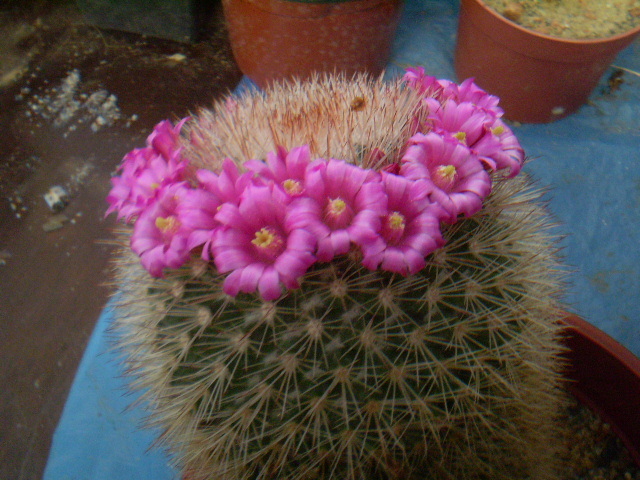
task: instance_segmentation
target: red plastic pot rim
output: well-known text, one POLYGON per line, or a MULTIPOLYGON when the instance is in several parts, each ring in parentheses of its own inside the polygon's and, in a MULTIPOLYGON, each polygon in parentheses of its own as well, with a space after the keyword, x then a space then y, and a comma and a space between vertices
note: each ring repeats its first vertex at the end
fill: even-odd
POLYGON ((341 0, 343 1, 330 0, 320 3, 295 0, 224 0, 225 3, 240 1, 252 4, 253 7, 275 15, 303 18, 315 18, 324 17, 328 15, 347 14, 351 14, 364 11, 378 7, 381 4, 402 4, 405 0, 341 0))
POLYGON ((610 424, 613 430, 627 447, 632 458, 640 467, 640 359, 622 345, 607 334, 579 317, 567 314, 562 321, 567 327, 567 336, 565 343, 569 349, 566 355, 569 362, 565 377, 569 380, 568 387, 579 401, 597 413, 606 422, 610 424))
POLYGON ((637 357, 624 346, 604 332, 583 319, 575 315, 569 314, 562 319, 568 328, 577 334, 588 339, 601 350, 617 360, 626 371, 634 372, 640 379, 640 358, 637 357))
POLYGON ((526 29, 505 18, 488 7, 480 0, 462 0, 460 9, 466 9, 469 13, 473 13, 473 23, 484 33, 498 43, 505 44, 505 39, 509 39, 509 48, 526 56, 565 63, 581 63, 608 53, 614 55, 620 50, 629 45, 640 32, 640 26, 623 33, 609 37, 593 39, 568 39, 547 35, 526 29))

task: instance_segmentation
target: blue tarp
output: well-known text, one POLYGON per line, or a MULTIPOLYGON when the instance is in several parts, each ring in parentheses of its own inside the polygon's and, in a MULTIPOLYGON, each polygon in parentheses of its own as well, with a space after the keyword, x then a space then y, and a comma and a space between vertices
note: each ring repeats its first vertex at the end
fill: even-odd
MULTIPOLYGON (((566 300, 571 309, 622 343, 640 357, 640 78, 628 72, 620 89, 605 96, 601 87, 593 93, 590 102, 573 115, 551 124, 513 127, 531 160, 525 167, 542 185, 550 187, 549 206, 559 224, 558 233, 568 236, 561 242, 566 262, 573 270, 566 300)), ((177 478, 177 474, 168 466, 167 456, 157 449, 148 450, 158 433, 138 428, 144 414, 141 408, 126 410, 134 398, 125 395, 125 385, 120 368, 107 342, 106 331, 113 318, 108 305, 100 318, 83 358, 54 438, 44 480, 112 480, 117 478, 160 480, 177 478)), ((454 79, 453 61, 458 9, 456 0, 408 0, 399 29, 389 75, 401 74, 405 66, 423 65, 431 76, 454 79)), ((619 55, 614 64, 640 73, 640 42, 637 41, 619 55)))

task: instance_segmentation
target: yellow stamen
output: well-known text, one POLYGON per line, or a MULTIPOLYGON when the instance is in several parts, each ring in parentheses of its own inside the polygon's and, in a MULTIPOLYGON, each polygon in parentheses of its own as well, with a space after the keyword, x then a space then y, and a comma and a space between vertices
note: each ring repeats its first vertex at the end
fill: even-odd
POLYGON ((155 182, 151 184, 151 189, 154 190, 158 189, 160 186, 160 184, 156 182, 155 182))
POLYGON ((263 248, 273 248, 279 245, 277 236, 271 231, 266 227, 263 227, 260 231, 255 232, 255 237, 251 242, 258 247, 263 248))
POLYGON ((496 127, 491 129, 492 133, 497 136, 501 135, 505 131, 504 127, 500 125, 501 126, 496 127))
POLYGON ((342 199, 338 197, 338 198, 330 200, 329 209, 329 213, 334 216, 338 216, 344 212, 346 208, 346 203, 342 199))
POLYGON ((451 165, 444 165, 437 168, 437 173, 440 178, 445 181, 450 182, 454 180, 457 172, 455 166, 451 165))
POLYGON ((301 193, 302 192, 302 188, 301 183, 293 179, 287 179, 282 184, 287 194, 292 195, 296 195, 301 193))
POLYGON ((457 139, 462 143, 466 143, 466 133, 462 131, 455 133, 453 136, 457 139))
POLYGON ((397 211, 392 213, 388 217, 388 224, 391 229, 396 230, 401 230, 405 228, 405 217, 397 211))
POLYGON ((155 221, 155 225, 161 232, 165 233, 170 232, 176 230, 179 226, 179 222, 175 216, 170 216, 165 218, 163 217, 157 217, 155 221))

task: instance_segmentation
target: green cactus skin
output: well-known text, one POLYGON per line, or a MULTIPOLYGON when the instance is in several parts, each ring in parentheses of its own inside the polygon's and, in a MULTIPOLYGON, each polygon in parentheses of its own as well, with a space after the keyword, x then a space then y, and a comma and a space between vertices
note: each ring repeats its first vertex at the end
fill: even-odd
MULTIPOLYGON (((150 277, 127 247, 121 249, 115 262, 119 306, 115 325, 133 388, 142 390, 150 411, 149 424, 162 430, 159 442, 171 452, 176 464, 189 479, 475 479, 544 480, 558 478, 563 431, 557 420, 564 401, 561 379, 559 303, 564 277, 549 216, 540 202, 541 192, 523 175, 509 180, 496 177, 493 191, 480 214, 443 229, 447 244, 429 257, 427 267, 411 278, 362 268, 353 252, 329 264, 317 264, 305 275, 300 289, 290 291, 275 302, 265 302, 256 295, 241 294, 233 298, 221 292, 222 279, 212 266, 198 259, 158 280, 150 277)), ((315 156, 334 156, 366 165, 367 153, 380 146, 388 156, 381 163, 393 161, 412 132, 409 119, 415 112, 420 98, 399 84, 357 78, 350 81, 332 77, 305 84, 282 85, 202 112, 189 124, 187 154, 194 164, 214 169, 226 155, 240 162, 248 158, 261 158, 277 144, 290 148, 308 142, 315 156)), ((124 244, 129 232, 120 232, 124 244)))

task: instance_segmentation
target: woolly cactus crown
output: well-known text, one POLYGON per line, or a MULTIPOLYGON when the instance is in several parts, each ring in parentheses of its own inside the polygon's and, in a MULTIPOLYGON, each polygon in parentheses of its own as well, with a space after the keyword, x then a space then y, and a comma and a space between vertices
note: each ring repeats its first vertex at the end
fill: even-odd
POLYGON ((558 388, 558 296, 561 282, 548 216, 536 202, 540 195, 519 172, 524 152, 502 118, 496 100, 468 81, 460 85, 427 77, 421 69, 411 69, 403 80, 391 82, 333 77, 276 86, 269 90, 232 97, 178 125, 159 124, 145 147, 127 155, 109 197, 110 209, 135 226, 124 233, 136 255, 124 247, 118 259, 120 344, 134 378, 132 387, 143 389, 151 407, 150 424, 162 427, 161 439, 188 478, 508 478, 555 479, 560 434, 554 422, 563 399, 558 388))

